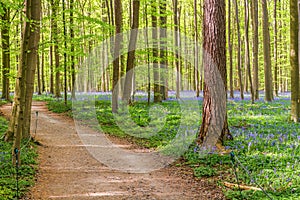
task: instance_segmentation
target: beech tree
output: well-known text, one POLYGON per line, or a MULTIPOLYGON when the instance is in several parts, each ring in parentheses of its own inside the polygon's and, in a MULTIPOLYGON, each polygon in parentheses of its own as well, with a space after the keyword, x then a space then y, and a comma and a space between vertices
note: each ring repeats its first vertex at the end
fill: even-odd
MULTIPOLYGON (((12 111, 12 116, 9 125, 8 130, 5 136, 5 141, 13 140, 13 145, 12 152, 13 154, 16 147, 19 151, 20 149, 21 139, 25 137, 29 137, 30 131, 31 108, 32 98, 34 87, 34 82, 35 72, 37 64, 37 59, 39 39, 40 35, 39 36, 40 26, 41 4, 40 0, 25 0, 25 6, 26 20, 24 24, 22 39, 20 58, 20 63, 17 76, 15 88, 15 93, 12 111)), ((15 163, 15 156, 13 156, 13 163, 15 163)), ((20 159, 20 156, 17 157, 20 159)))
POLYGON ((204 147, 213 148, 213 145, 221 144, 226 137, 230 135, 228 127, 226 109, 226 97, 227 89, 226 85, 227 80, 226 69, 226 25, 225 0, 205 0, 204 3, 203 37, 203 49, 204 51, 203 62, 205 74, 204 85, 203 113, 202 116, 202 124, 200 128, 198 139, 198 144, 202 144, 204 147), (223 84, 215 84, 220 82, 218 81, 223 81, 223 84), (221 127, 217 126, 222 122, 221 127), (223 79, 219 80, 219 78, 223 79))
POLYGON ((290 43, 290 53, 291 75, 291 119, 295 122, 299 122, 299 112, 300 106, 299 108, 300 103, 299 92, 299 52, 298 47, 299 49, 298 43, 299 45, 298 36, 299 27, 298 20, 298 0, 291 0, 290 3, 290 43))
POLYGON ((3 9, 3 13, 1 13, 1 30, 2 50, 2 99, 6 99, 4 100, 10 101, 9 86, 10 82, 9 82, 10 62, 10 37, 9 33, 10 29, 10 10, 7 4, 5 4, 1 2, 0 5, 3 9))

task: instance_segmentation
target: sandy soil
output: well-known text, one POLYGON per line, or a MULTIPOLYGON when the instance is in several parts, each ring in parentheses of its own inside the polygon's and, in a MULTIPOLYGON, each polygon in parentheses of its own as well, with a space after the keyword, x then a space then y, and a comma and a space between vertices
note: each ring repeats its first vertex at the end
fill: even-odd
MULTIPOLYGON (((129 173, 113 170, 104 165, 92 157, 83 144, 76 132, 73 120, 63 115, 53 113, 48 111, 44 102, 34 102, 32 110, 32 129, 34 132, 35 124, 36 111, 38 111, 38 126, 35 139, 43 145, 38 146, 39 160, 39 166, 36 178, 36 183, 24 199, 71 199, 78 200, 91 199, 118 200, 123 199, 138 200, 167 199, 165 200, 180 199, 197 199, 201 200, 210 199, 225 199, 220 188, 214 184, 205 179, 196 180, 193 177, 191 169, 184 167, 169 166, 159 170, 149 173, 129 173)), ((115 138, 113 141, 124 146, 131 150, 132 144, 126 141, 121 141, 115 138)), ((4 115, 8 116, 11 108, 10 104, 2 106, 1 110, 4 115)))

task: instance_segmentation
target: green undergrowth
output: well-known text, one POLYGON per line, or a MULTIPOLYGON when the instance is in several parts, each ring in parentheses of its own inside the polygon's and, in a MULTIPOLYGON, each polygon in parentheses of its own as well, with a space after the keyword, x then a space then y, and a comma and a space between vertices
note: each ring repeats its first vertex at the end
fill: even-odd
MULTIPOLYGON (((17 199, 17 193, 16 168, 13 166, 11 161, 12 159, 11 151, 12 143, 2 142, 4 141, 0 140, 0 199, 17 199)), ((35 145, 26 141, 22 141, 21 158, 21 165, 18 171, 19 171, 18 175, 19 179, 18 183, 19 187, 18 198, 20 198, 25 195, 31 185, 32 186, 34 184, 34 180, 35 174, 37 167, 37 161, 36 163, 37 155, 35 145)), ((7 121, 2 117, 0 117, 0 138, 2 137, 7 128, 7 121)))
MULTIPOLYGON (((194 175, 199 178, 204 177, 210 177, 218 183, 223 189, 227 199, 271 199, 297 199, 300 195, 300 164, 299 166, 300 152, 299 144, 300 136, 300 125, 289 121, 290 111, 290 102, 289 97, 278 98, 270 103, 262 101, 258 101, 253 104, 249 101, 233 100, 228 100, 228 122, 234 141, 227 141, 224 145, 228 152, 233 152, 234 158, 228 154, 221 155, 215 152, 209 152, 201 150, 192 143, 188 151, 184 154, 185 164, 191 166, 194 170, 194 175), (241 185, 261 188, 265 191, 245 190, 239 191, 239 188, 228 188, 224 186, 224 182, 228 182, 233 184, 237 183, 237 176, 241 185), (234 159, 235 167, 231 164, 234 159)), ((150 104, 150 108, 145 101, 136 102, 128 108, 121 106, 118 116, 111 113, 111 103, 109 98, 99 100, 93 105, 83 101, 81 106, 75 117, 88 123, 96 116, 99 123, 100 130, 108 134, 133 140, 140 145, 150 148, 163 149, 168 149, 168 144, 178 136, 178 132, 184 132, 185 136, 189 132, 200 126, 200 121, 194 121, 197 117, 195 112, 201 112, 201 109, 193 109, 182 111, 181 106, 178 101, 166 101, 160 104, 150 104), (95 107, 95 112, 89 112, 90 107, 95 107), (159 127, 156 129, 150 129, 152 127, 159 127), (151 130, 156 134, 152 134, 151 130)), ((59 111, 65 109, 70 111, 70 105, 66 108, 58 108, 64 103, 57 101, 50 101, 49 106, 57 107, 59 111)), ((201 100, 199 104, 201 107, 201 100)))

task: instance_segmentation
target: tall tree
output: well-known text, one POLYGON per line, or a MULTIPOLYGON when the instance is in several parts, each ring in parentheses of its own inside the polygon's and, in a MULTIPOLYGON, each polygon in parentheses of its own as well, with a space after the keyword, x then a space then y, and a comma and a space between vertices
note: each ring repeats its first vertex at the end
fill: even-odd
POLYGON ((159 8, 160 14, 160 28, 161 26, 160 33, 160 56, 159 54, 160 60, 160 70, 161 68, 160 79, 161 84, 160 86, 160 90, 162 97, 163 101, 164 100, 168 98, 168 93, 167 82, 168 78, 167 67, 167 49, 166 44, 167 30, 166 32, 167 24, 167 7, 166 0, 160 0, 159 8))
POLYGON ((59 0, 51 0, 52 15, 53 21, 52 27, 53 33, 53 40, 54 50, 55 68, 55 88, 54 93, 55 97, 61 97, 60 88, 60 61, 59 48, 58 31, 57 16, 59 5, 59 0))
POLYGON ((227 91, 226 82, 226 30, 226 23, 225 0, 205 0, 204 3, 203 37, 204 60, 203 60, 205 75, 204 83, 205 81, 203 106, 202 123, 197 142, 205 147, 213 148, 217 141, 220 145, 229 133, 226 110, 226 95, 227 91), (223 122, 219 128, 218 124, 223 122), (223 79, 219 80, 219 78, 223 79))
POLYGON ((194 18, 195 36, 195 43, 196 41, 195 50, 195 55, 194 72, 194 83, 196 91, 196 96, 199 97, 200 93, 200 89, 199 72, 199 55, 198 38, 198 20, 197 13, 198 15, 197 8, 197 0, 194 0, 194 18))
POLYGON ((10 10, 7 4, 5 4, 1 2, 0 5, 3 9, 3 13, 1 15, 1 30, 2 50, 2 98, 6 100, 10 101, 9 88, 10 83, 9 79, 10 67, 10 37, 9 33, 10 29, 10 10))
POLYGON ((152 32, 153 48, 152 52, 153 56, 153 75, 154 91, 154 102, 157 103, 162 101, 162 99, 160 91, 160 83, 159 85, 160 80, 159 75, 158 56, 158 33, 156 27, 157 29, 157 2, 156 0, 152 0, 151 3, 151 13, 152 27, 154 28, 152 32))
POLYGON ((176 75, 176 98, 179 99, 180 97, 180 89, 181 79, 181 75, 180 71, 181 71, 180 67, 179 56, 180 35, 179 22, 179 15, 178 0, 173 0, 174 18, 174 31, 175 49, 175 57, 176 75))
POLYGON ((291 75, 291 119, 295 122, 299 122, 299 106, 300 102, 299 93, 299 48, 298 32, 299 30, 298 15, 298 0, 291 0, 290 3, 290 53, 291 75))
POLYGON ((262 0, 262 4, 263 24, 263 40, 264 60, 264 69, 265 85, 264 83, 265 89, 265 100, 269 102, 273 100, 272 72, 271 68, 271 64, 270 45, 270 41, 269 22, 269 18, 268 13, 267 2, 266 0, 262 0))
POLYGON ((235 6, 236 21, 237 27, 238 43, 238 53, 237 57, 238 63, 237 62, 238 73, 239 81, 240 93, 241 99, 244 99, 244 93, 243 88, 242 77, 241 62, 242 64, 241 57, 241 42, 240 25, 239 16, 237 0, 234 0, 235 6))
POLYGON ((126 102, 131 103, 131 98, 133 79, 133 73, 135 58, 135 51, 138 33, 137 27, 138 29, 139 25, 139 16, 140 0, 133 0, 133 11, 132 18, 133 16, 132 22, 130 35, 130 39, 128 47, 127 64, 125 82, 124 87, 123 100, 128 101, 126 102))
POLYGON ((65 0, 62 0, 62 10, 63 26, 64 42, 64 52, 63 56, 64 60, 64 102, 66 106, 67 104, 67 73, 67 32, 66 21, 65 10, 66 12, 65 0))
POLYGON ((114 47, 114 58, 115 58, 113 62, 113 79, 112 88, 113 92, 112 97, 112 111, 113 113, 117 113, 118 109, 118 100, 119 90, 115 88, 118 88, 119 77, 120 65, 120 60, 119 56, 121 47, 121 38, 117 35, 121 33, 122 27, 122 4, 121 0, 116 0, 114 1, 115 9, 115 13, 116 33, 114 47))
MULTIPOLYGON (((16 148, 20 154, 20 149, 21 139, 28 136, 30 132, 31 106, 32 100, 35 70, 37 65, 37 57, 39 40, 40 20, 41 8, 41 4, 40 0, 26 0, 25 3, 26 14, 26 18, 24 26, 21 49, 20 65, 19 66, 18 73, 16 81, 14 101, 12 111, 12 115, 7 132, 5 138, 6 141, 14 139, 12 154, 16 148)), ((15 156, 13 156, 13 164, 15 164, 15 156)), ((20 159, 20 156, 17 157, 20 159)))
POLYGON ((74 40, 75 36, 74 29, 74 0, 70 0, 70 6, 69 4, 70 12, 70 17, 69 21, 70 25, 70 38, 71 42, 70 47, 71 45, 70 49, 71 57, 70 56, 71 68, 71 77, 72 83, 71 87, 72 99, 75 99, 75 83, 76 79, 75 70, 75 49, 74 40))
POLYGON ((252 59, 253 67, 253 88, 255 100, 258 100, 259 98, 259 81, 258 58, 258 44, 259 40, 258 29, 258 2, 254 0, 252 0, 251 3, 251 13, 253 34, 252 41, 253 39, 252 49, 253 61, 252 59))
POLYGON ((278 63, 277 65, 278 59, 278 48, 277 50, 278 42, 277 38, 278 33, 277 22, 277 0, 274 0, 274 87, 275 95, 278 96, 278 63))
POLYGON ((229 78, 230 84, 229 82, 230 88, 230 98, 234 98, 233 80, 233 52, 232 48, 231 33, 231 0, 228 0, 228 24, 227 22, 228 28, 228 43, 229 59, 229 69, 230 75, 229 73, 229 78))
POLYGON ((251 71, 250 64, 250 57, 249 40, 249 7, 248 0, 246 0, 244 1, 245 11, 245 65, 247 72, 247 76, 245 77, 246 81, 248 79, 250 87, 251 97, 252 103, 254 103, 254 93, 252 83, 251 71))

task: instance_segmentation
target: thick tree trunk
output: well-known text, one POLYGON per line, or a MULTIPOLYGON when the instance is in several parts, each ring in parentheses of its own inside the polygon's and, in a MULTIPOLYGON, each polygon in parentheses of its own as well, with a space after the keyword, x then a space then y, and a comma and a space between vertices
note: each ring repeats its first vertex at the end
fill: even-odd
POLYGON ((265 87, 265 101, 271 102, 273 99, 272 72, 271 68, 271 64, 270 45, 270 41, 269 24, 268 17, 267 2, 266 0, 262 0, 262 4, 263 22, 263 40, 264 60, 264 67, 265 87))
POLYGON ((213 148, 218 143, 222 143, 225 138, 229 135, 229 131, 227 122, 226 101, 226 93, 227 89, 226 82, 226 39, 225 0, 204 0, 204 22, 203 31, 204 43, 203 41, 204 57, 205 85, 204 89, 203 112, 202 123, 197 142, 206 148, 213 148))
MULTIPOLYGON (((16 82, 14 102, 12 111, 12 115, 6 135, 5 139, 8 140, 12 138, 14 142, 12 151, 13 155, 17 148, 20 155, 20 149, 21 139, 29 136, 30 132, 31 106, 34 87, 34 83, 35 71, 37 64, 37 55, 39 39, 40 22, 41 4, 40 0, 27 0, 25 4, 26 8, 26 20, 24 28, 21 50, 20 65, 18 71, 18 76, 16 82)), ((13 164, 15 164, 15 156, 11 156, 13 157, 13 164)), ((21 160, 18 160, 19 165, 21 160)), ((20 156, 17 157, 20 159, 20 156)))
POLYGON ((298 0, 291 0, 290 3, 290 43, 291 41, 290 48, 290 53, 291 75, 291 119, 295 122, 299 122, 299 91, 299 53, 298 46, 299 48, 298 33, 299 29, 298 18, 298 0))
POLYGON ((10 83, 9 79, 10 67, 10 37, 9 33, 10 27, 10 13, 9 8, 6 7, 8 6, 1 3, 1 5, 3 9, 3 15, 1 16, 2 20, 1 32, 2 48, 2 97, 0 98, 10 101, 9 87, 10 83))

